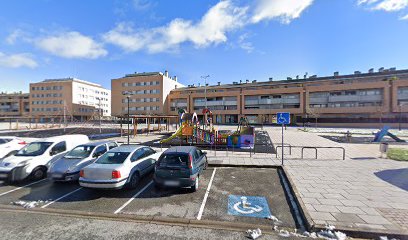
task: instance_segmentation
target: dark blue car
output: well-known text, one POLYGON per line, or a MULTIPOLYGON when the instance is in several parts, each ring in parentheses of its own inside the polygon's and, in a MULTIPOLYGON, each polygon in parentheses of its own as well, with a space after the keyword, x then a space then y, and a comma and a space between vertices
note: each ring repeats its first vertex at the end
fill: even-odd
POLYGON ((190 187, 193 192, 197 190, 199 186, 199 178, 203 171, 207 168, 208 164, 206 153, 193 146, 179 146, 170 148, 163 152, 156 164, 154 176, 154 182, 156 187, 176 187, 185 188, 190 187))

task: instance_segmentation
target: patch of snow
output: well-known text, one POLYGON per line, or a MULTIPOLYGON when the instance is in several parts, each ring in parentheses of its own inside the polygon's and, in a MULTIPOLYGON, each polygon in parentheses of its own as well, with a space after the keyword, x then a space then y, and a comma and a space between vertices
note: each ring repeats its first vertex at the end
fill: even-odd
POLYGON ((25 201, 19 200, 21 201, 16 201, 11 203, 11 204, 24 207, 25 208, 32 208, 36 207, 41 204, 43 203, 47 203, 47 201, 37 200, 39 201, 25 201))
POLYGON ((247 233, 249 238, 251 239, 255 239, 259 238, 262 234, 261 230, 259 228, 257 229, 252 230, 250 229, 245 232, 247 233))
MULTIPOLYGON (((335 227, 331 225, 327 225, 325 230, 321 230, 320 232, 312 232, 310 233, 306 231, 302 234, 297 233, 297 232, 296 228, 293 232, 289 232, 289 231, 284 229, 280 229, 275 225, 273 229, 274 229, 275 232, 278 232, 279 236, 284 237, 291 237, 291 236, 304 238, 305 237, 314 238, 312 239, 319 238, 320 238, 328 240, 343 240, 347 239, 347 237, 345 233, 338 231, 334 231, 335 227)), ((384 240, 389 240, 387 239, 381 239, 384 240)))

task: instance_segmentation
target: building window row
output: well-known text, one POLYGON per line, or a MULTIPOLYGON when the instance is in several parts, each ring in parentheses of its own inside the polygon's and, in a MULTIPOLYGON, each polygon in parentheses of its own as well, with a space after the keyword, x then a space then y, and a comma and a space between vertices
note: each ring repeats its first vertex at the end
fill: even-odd
POLYGON ((32 108, 32 111, 35 112, 61 112, 64 110, 61 108, 32 108))
MULTIPOLYGON (((148 106, 146 107, 130 107, 129 110, 130 111, 157 111, 160 109, 159 106, 148 106)), ((123 108, 123 111, 128 111, 128 110, 127 106, 126 108, 123 108)))
POLYGON ((52 93, 54 94, 49 93, 47 94, 32 94, 32 98, 38 98, 53 97, 61 97, 63 96, 62 93, 52 93))
POLYGON ((50 100, 48 101, 32 101, 32 104, 35 105, 50 104, 63 104, 63 100, 50 100))
MULTIPOLYGON (((158 98, 131 98, 129 102, 131 103, 146 102, 158 102, 161 100, 158 98)), ((128 103, 127 98, 123 99, 122 98, 122 103, 128 103)))
POLYGON ((47 86, 43 87, 45 86, 39 87, 40 86, 36 87, 31 87, 31 90, 43 91, 56 90, 62 90, 63 88, 63 86, 47 86))
POLYGON ((124 95, 128 95, 128 94, 132 95, 141 94, 159 94, 160 92, 160 90, 158 89, 154 89, 150 90, 145 90, 129 91, 122 91, 123 96, 124 95))
POLYGON ((129 83, 129 82, 122 83, 122 87, 126 87, 141 86, 153 86, 160 85, 160 81, 150 81, 148 82, 133 82, 129 83))

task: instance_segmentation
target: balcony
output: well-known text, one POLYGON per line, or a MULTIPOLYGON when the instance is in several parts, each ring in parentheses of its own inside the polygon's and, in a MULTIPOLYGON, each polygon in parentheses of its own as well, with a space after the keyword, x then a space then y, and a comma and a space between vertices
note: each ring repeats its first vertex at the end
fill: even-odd
POLYGON ((360 101, 360 96, 358 95, 342 95, 338 96, 329 96, 328 101, 329 102, 356 102, 360 101))
POLYGON ((404 100, 408 99, 408 93, 398 93, 398 99, 400 100, 404 100))
POLYGON ((312 97, 309 99, 311 104, 324 104, 328 102, 328 97, 312 97))
POLYGON ((172 102, 171 105, 171 107, 187 107, 187 103, 185 102, 181 102, 175 103, 177 102, 172 102))

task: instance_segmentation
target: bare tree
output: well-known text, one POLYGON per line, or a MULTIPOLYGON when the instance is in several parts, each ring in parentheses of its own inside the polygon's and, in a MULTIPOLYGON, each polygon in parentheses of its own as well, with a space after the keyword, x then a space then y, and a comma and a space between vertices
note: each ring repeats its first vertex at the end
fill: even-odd
POLYGON ((317 129, 317 125, 318 119, 320 116, 320 114, 317 108, 312 108, 309 106, 307 106, 306 109, 306 113, 307 115, 312 117, 315 118, 315 126, 317 129))

